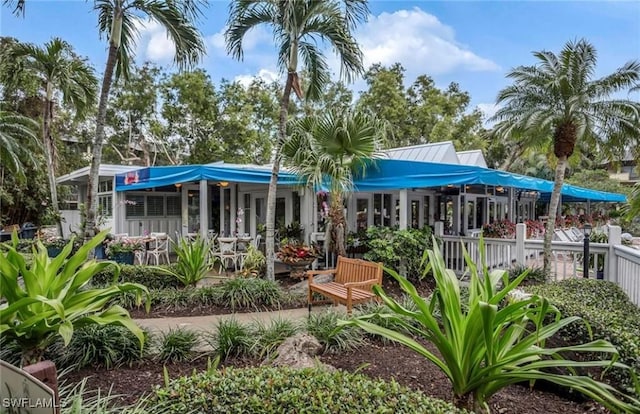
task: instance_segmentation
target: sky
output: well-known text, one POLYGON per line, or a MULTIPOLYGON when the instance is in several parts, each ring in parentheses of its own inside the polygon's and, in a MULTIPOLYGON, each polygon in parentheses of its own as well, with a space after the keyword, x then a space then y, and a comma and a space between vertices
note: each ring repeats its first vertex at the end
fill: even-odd
MULTIPOLYGON (((640 59, 640 1, 414 1, 370 0, 370 18, 356 30, 356 38, 363 50, 365 67, 378 63, 389 66, 399 61, 406 70, 404 79, 407 86, 422 74, 430 75, 439 87, 444 88, 451 82, 456 82, 471 95, 471 108, 478 107, 489 117, 496 111, 495 99, 499 90, 509 84, 506 74, 514 66, 535 64, 532 51, 547 50, 558 53, 567 41, 585 38, 595 46, 598 52, 597 76, 608 74, 629 60, 640 59)), ((54 37, 60 37, 73 45, 79 55, 86 56, 100 74, 106 61, 106 40, 100 38, 97 29, 97 18, 90 1, 28 0, 25 17, 15 17, 6 6, 0 8, 0 35, 15 37, 21 41, 42 44, 54 37)), ((199 66, 205 69, 216 83, 223 79, 249 82, 255 75, 271 81, 282 77, 278 70, 271 33, 265 28, 259 28, 248 33, 244 43, 244 61, 238 62, 227 56, 223 36, 228 12, 228 1, 213 0, 198 24, 206 40, 207 52, 199 66)), ((172 70, 173 47, 158 24, 146 21, 140 24, 140 37, 137 48, 137 62, 151 61, 172 70)), ((337 80, 340 66, 329 48, 325 53, 337 80)), ((367 88, 360 78, 349 86, 357 93, 367 88)))

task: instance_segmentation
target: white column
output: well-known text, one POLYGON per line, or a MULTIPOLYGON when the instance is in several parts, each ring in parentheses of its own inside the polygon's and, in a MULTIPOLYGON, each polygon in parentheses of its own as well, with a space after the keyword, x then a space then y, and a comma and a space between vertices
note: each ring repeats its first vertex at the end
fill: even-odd
POLYGON ((238 230, 236 221, 237 213, 237 184, 233 184, 229 186, 230 190, 230 218, 231 222, 230 225, 231 234, 234 235, 238 230))
POLYGON ((408 189, 403 189, 399 191, 399 209, 400 207, 399 215, 399 229, 404 230, 408 228, 408 189))
POLYGON ((617 283, 618 279, 617 274, 618 276, 617 261, 615 255, 614 246, 622 244, 621 235, 621 227, 613 225, 609 227, 609 233, 608 238, 609 250, 607 258, 608 265, 607 268, 607 273, 605 273, 604 278, 606 280, 617 283))
POLYGON ((224 189, 226 187, 218 186, 217 188, 219 192, 220 196, 219 198, 220 202, 219 208, 220 214, 219 213, 220 219, 220 235, 224 234, 225 230, 224 222, 225 218, 225 211, 224 207, 225 205, 224 194, 225 196, 224 189))
POLYGON ((463 208, 461 201, 461 195, 453 197, 453 208, 452 223, 451 223, 453 234, 459 235, 461 231, 461 222, 460 224, 461 218, 460 209, 463 208))
POLYGON ((304 229, 303 239, 307 244, 310 240, 310 236, 313 231, 313 204, 314 194, 312 190, 308 188, 300 188, 298 192, 300 199, 300 216, 301 224, 304 229))
POLYGON ((200 180, 199 187, 199 196, 200 205, 199 203, 200 226, 200 230, 199 230, 201 237, 207 237, 209 215, 208 204, 208 180, 200 180))
POLYGON ((182 202, 181 209, 181 230, 182 236, 186 236, 188 232, 188 189, 182 184, 181 191, 181 198, 182 202))
POLYGON ((518 223, 516 226, 516 244, 515 253, 516 263, 524 265, 526 261, 525 252, 526 227, 526 224, 522 223, 518 223))

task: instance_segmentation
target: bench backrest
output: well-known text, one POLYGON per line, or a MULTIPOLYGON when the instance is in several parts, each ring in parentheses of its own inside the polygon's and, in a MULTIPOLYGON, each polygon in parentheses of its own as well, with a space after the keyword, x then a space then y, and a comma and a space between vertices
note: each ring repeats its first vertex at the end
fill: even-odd
POLYGON ((378 285, 382 285, 382 280, 383 272, 382 263, 377 263, 359 259, 352 259, 341 256, 339 256, 336 268, 335 282, 339 283, 360 282, 373 279, 378 279, 378 285))

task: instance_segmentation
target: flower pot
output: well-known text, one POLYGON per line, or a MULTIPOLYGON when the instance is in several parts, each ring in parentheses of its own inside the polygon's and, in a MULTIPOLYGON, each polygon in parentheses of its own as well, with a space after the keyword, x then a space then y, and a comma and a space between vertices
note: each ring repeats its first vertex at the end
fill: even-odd
POLYGON ((312 264, 315 258, 311 259, 303 260, 290 263, 284 262, 291 267, 290 277, 295 278, 300 278, 304 277, 305 272, 308 266, 312 264))
POLYGON ((111 259, 117 263, 124 264, 133 265, 135 256, 133 252, 119 252, 117 253, 112 253, 111 255, 111 259))
POLYGON ((61 247, 57 247, 49 246, 51 247, 47 247, 47 249, 48 257, 53 258, 57 257, 62 251, 64 249, 61 247))
POLYGON ((95 259, 106 259, 106 255, 104 245, 100 244, 94 249, 94 253, 95 259))

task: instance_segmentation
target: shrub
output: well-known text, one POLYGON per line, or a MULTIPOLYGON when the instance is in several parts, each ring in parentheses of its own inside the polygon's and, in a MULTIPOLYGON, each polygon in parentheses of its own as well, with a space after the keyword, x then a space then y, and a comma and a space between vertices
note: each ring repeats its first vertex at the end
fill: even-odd
POLYGON ((412 229, 400 230, 383 227, 369 227, 367 230, 367 244, 369 251, 363 255, 365 259, 376 262, 381 262, 388 268, 398 271, 400 270, 400 265, 404 264, 406 271, 406 276, 410 278, 422 278, 426 275, 422 272, 422 260, 425 250, 432 247, 432 233, 430 227, 427 226, 421 229, 412 229))
POLYGON ((282 290, 277 282, 256 278, 235 278, 226 281, 219 286, 219 295, 217 299, 219 305, 227 306, 234 310, 237 308, 253 308, 257 309, 264 306, 274 306, 279 305, 283 295, 282 290))
POLYGON ((313 369, 295 370, 284 368, 259 368, 239 369, 229 368, 224 370, 184 377, 173 380, 167 387, 156 390, 155 401, 150 405, 156 405, 165 414, 182 414, 186 412, 215 413, 253 413, 267 414, 303 412, 308 413, 379 413, 383 412, 414 413, 464 413, 444 401, 429 398, 420 392, 412 391, 392 381, 373 380, 361 375, 347 373, 343 371, 329 372, 313 369))
POLYGON ((77 330, 68 346, 64 349, 59 342, 55 344, 51 353, 57 366, 62 367, 70 367, 77 369, 87 366, 103 366, 109 369, 123 365, 130 365, 143 359, 148 355, 150 335, 147 331, 143 331, 145 340, 142 350, 139 341, 127 328, 111 325, 89 325, 77 330))
POLYGON ((214 333, 210 334, 206 341, 213 349, 213 350, 223 361, 232 356, 238 356, 247 355, 250 351, 254 342, 254 339, 248 326, 242 324, 233 318, 228 319, 223 319, 219 320, 214 333))
POLYGON ((251 349, 251 353, 261 358, 268 357, 272 354, 283 341, 297 333, 299 329, 295 323, 287 319, 275 318, 270 321, 268 325, 264 322, 256 321, 252 324, 251 329, 255 341, 251 349))
POLYGON ((530 268, 526 266, 520 264, 516 264, 508 270, 508 278, 509 282, 514 280, 523 273, 528 270, 527 276, 523 279, 520 285, 522 286, 544 284, 548 280, 547 276, 544 271, 543 268, 537 267, 530 268))
MULTIPOLYGON (((122 283, 128 282, 141 284, 145 286, 149 289, 155 289, 176 288, 181 286, 180 282, 172 276, 163 271, 159 271, 158 268, 163 268, 172 269, 176 264, 154 267, 139 265, 121 265, 119 276, 115 282, 122 283)), ((116 274, 114 267, 109 267, 96 274, 92 279, 93 286, 107 286, 113 283, 116 274)))
POLYGON ((5 303, 0 304, 0 335, 13 339, 21 344, 23 363, 35 363, 41 360, 44 350, 59 337, 68 345, 71 340, 75 329, 92 324, 120 324, 135 334, 142 346, 144 335, 138 326, 131 320, 127 311, 118 306, 107 307, 110 300, 124 292, 135 292, 139 300, 149 293, 144 286, 131 283, 114 284, 105 288, 87 289, 87 285, 95 274, 110 266, 116 266, 111 262, 99 262, 87 259, 89 252, 102 242, 108 231, 103 231, 78 249, 76 253, 72 255, 73 244, 69 242, 55 259, 49 258, 45 247, 39 242, 31 266, 27 267, 23 256, 16 251, 17 239, 14 232, 13 244, 0 254, 0 296, 7 299, 5 303))
MULTIPOLYGON (((530 292, 544 296, 550 300, 560 311, 565 316, 576 316, 584 319, 590 326, 594 338, 607 340, 616 346, 620 354, 621 361, 633 368, 640 375, 640 309, 632 303, 622 289, 614 283, 599 280, 576 278, 528 288, 530 292)), ((585 324, 571 324, 560 332, 564 339, 570 343, 582 341, 589 336, 589 332, 585 324)), ((607 373, 609 379, 624 387, 631 387, 631 380, 627 371, 615 369, 607 373)))
POLYGON ((564 352, 602 352, 616 356, 617 351, 611 344, 601 339, 579 345, 545 349, 545 341, 570 324, 581 321, 579 317, 572 316, 561 319, 559 313, 546 298, 535 295, 514 299, 509 299, 517 285, 527 276, 525 272, 509 284, 505 271, 488 271, 485 264, 483 239, 481 237, 479 249, 481 254, 481 272, 465 251, 465 259, 470 273, 469 294, 466 310, 462 305, 459 281, 451 270, 447 270, 444 260, 437 247, 428 252, 428 269, 432 268, 436 286, 434 293, 426 300, 419 296, 414 286, 405 278, 392 271, 391 274, 417 305, 417 311, 407 310, 376 285, 373 290, 398 317, 397 322, 412 333, 408 335, 376 325, 370 322, 376 315, 367 315, 341 322, 340 326, 357 326, 370 333, 384 336, 410 348, 439 367, 451 382, 455 403, 460 407, 488 410, 487 400, 499 390, 511 384, 542 379, 555 384, 572 388, 592 398, 612 410, 620 412, 637 411, 622 398, 614 388, 585 376, 556 374, 546 371, 550 368, 565 367, 573 374, 577 367, 609 366, 613 361, 574 361, 563 358, 564 352), (434 353, 417 341, 415 337, 430 341, 439 352, 434 353), (405 317, 413 318, 418 325, 414 326, 403 321, 405 317), (440 320, 436 319, 432 313, 437 305, 440 311, 440 320))
POLYGON ((172 268, 160 267, 156 268, 161 272, 164 272, 174 277, 184 286, 193 286, 205 277, 210 269, 212 264, 210 258, 211 243, 208 239, 197 236, 195 239, 181 238, 176 242, 172 242, 174 251, 177 256, 177 263, 172 268))
POLYGON ((315 337, 323 346, 325 352, 338 352, 355 348, 363 344, 364 340, 364 336, 362 330, 352 327, 339 329, 337 325, 339 318, 343 315, 334 310, 329 310, 319 313, 312 313, 306 321, 306 329, 309 334, 315 337))
POLYGON ((120 395, 111 394, 109 389, 106 393, 99 390, 87 390, 87 384, 88 378, 83 378, 80 382, 71 384, 63 383, 59 389, 60 401, 60 414, 83 414, 87 413, 104 414, 150 414, 147 405, 147 397, 142 397, 134 406, 122 406, 120 395))
POLYGON ((162 333, 159 343, 159 350, 158 359, 163 362, 179 362, 189 360, 193 355, 195 349, 199 342, 198 335, 195 331, 182 328, 178 328, 174 329, 171 329, 167 332, 162 333))

